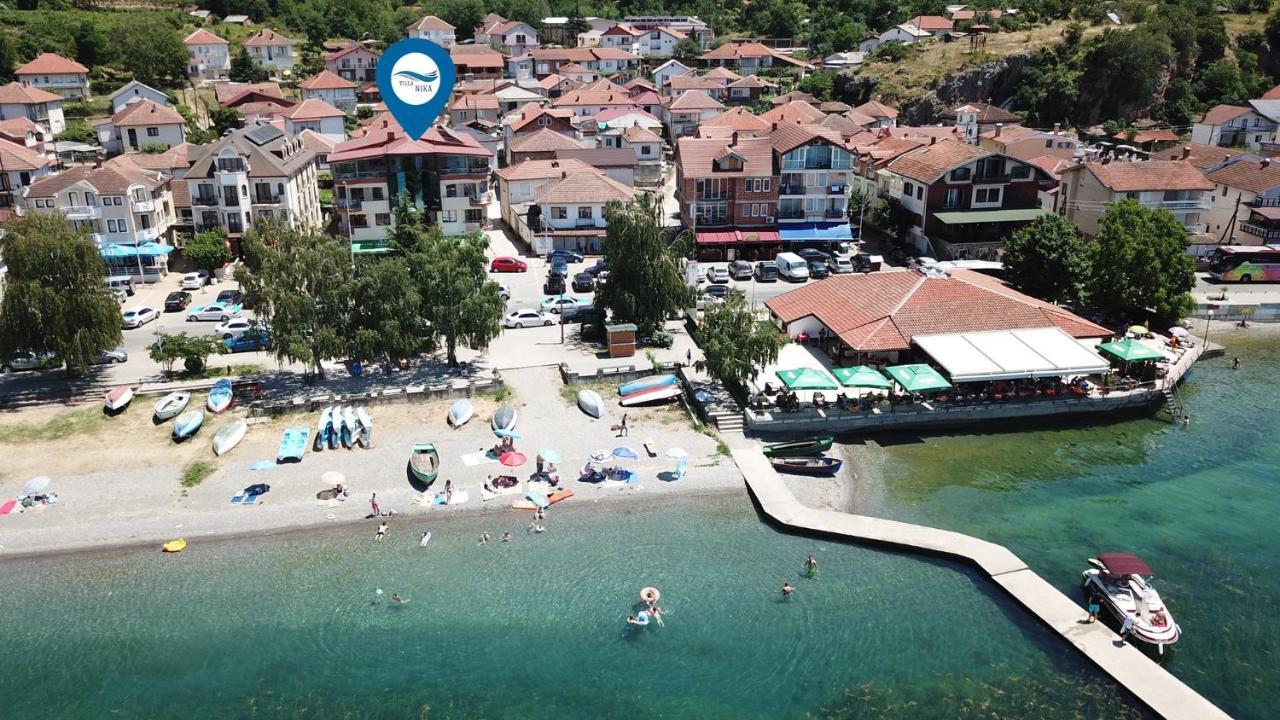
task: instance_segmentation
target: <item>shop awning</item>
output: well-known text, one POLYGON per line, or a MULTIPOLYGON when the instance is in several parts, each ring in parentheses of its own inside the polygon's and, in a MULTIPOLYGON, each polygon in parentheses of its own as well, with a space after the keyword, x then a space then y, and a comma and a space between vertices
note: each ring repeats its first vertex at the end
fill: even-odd
POLYGON ((1126 338, 1119 341, 1098 344, 1098 349, 1116 358, 1126 362, 1136 362, 1167 359, 1164 354, 1143 344, 1132 338, 1126 338))
POLYGON ((787 388, 793 390, 818 390, 837 389, 837 384, 827 374, 814 368, 805 367, 797 369, 779 370, 776 374, 787 388))
POLYGON ((1110 368, 1108 362, 1056 327, 1019 330, 914 336, 913 342, 944 368, 954 382, 974 382, 1099 374, 1110 368))
POLYGON ((835 376, 844 386, 851 387, 873 388, 888 389, 891 384, 888 378, 873 368, 863 365, 845 368, 834 368, 832 372, 835 376))
POLYGON ((1050 212, 1043 208, 1032 208, 1028 209, 982 210, 934 213, 934 217, 942 223, 950 225, 956 225, 980 223, 1025 222, 1032 221, 1050 212))
POLYGON ((851 240, 853 236, 850 223, 802 223, 783 225, 778 228, 783 243, 800 242, 846 242, 851 240))
POLYGON ((950 383, 931 367, 924 364, 906 365, 889 367, 884 370, 901 386, 908 392, 930 392, 948 389, 952 387, 950 383))
POLYGON ((145 257, 159 257, 169 255, 176 248, 166 244, 158 244, 154 242, 148 242, 138 246, 115 244, 104 245, 100 249, 100 256, 107 258, 119 258, 140 256, 145 257))
POLYGON ((779 231, 775 230, 725 230, 723 231, 708 231, 696 233, 696 244, 703 245, 733 244, 742 243, 780 243, 779 231))

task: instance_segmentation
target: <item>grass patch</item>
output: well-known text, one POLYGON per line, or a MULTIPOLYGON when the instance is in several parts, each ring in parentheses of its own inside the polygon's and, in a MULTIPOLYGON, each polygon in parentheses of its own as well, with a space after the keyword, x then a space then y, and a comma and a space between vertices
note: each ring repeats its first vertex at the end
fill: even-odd
POLYGON ((514 398, 514 393, 509 387, 504 384, 491 391, 485 393, 492 397, 493 400, 500 403, 508 401, 514 398))
POLYGON ((617 394, 618 384, 601 381, 590 381, 573 384, 565 384, 561 386, 560 394, 565 403, 571 407, 577 407, 577 397, 580 390, 587 389, 594 390, 604 398, 617 394))
POLYGON ((688 418, 691 429, 716 441, 717 445, 717 453, 725 457, 731 457, 731 452, 728 446, 721 438, 716 430, 709 423, 702 423, 692 416, 688 418))
POLYGON ((200 484, 217 469, 215 464, 211 462, 201 461, 198 461, 187 464, 183 469, 180 479, 180 484, 185 488, 189 488, 197 486, 200 484))
POLYGON ((257 374, 263 372, 264 368, 261 364, 237 364, 223 367, 207 367, 200 371, 196 372, 179 371, 171 374, 172 379, 189 380, 196 380, 227 377, 240 377, 257 374))
POLYGON ((7 443, 11 444, 58 440, 75 436, 96 434, 107 428, 109 419, 104 413, 100 404, 59 413, 40 425, 28 425, 20 424, 0 426, 0 444, 7 443))

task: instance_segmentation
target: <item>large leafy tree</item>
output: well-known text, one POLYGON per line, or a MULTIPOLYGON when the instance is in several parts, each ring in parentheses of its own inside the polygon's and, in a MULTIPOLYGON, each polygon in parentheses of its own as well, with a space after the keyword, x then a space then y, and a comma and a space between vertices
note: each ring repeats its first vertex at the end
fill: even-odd
POLYGON ((219 228, 199 232, 185 242, 182 252, 184 258, 198 269, 202 269, 210 272, 223 265, 231 259, 231 254, 229 250, 225 233, 219 228))
POLYGON ((660 327, 667 318, 688 306, 692 293, 684 277, 683 241, 669 247, 666 232, 661 221, 661 204, 648 196, 644 196, 626 206, 614 204, 607 207, 608 228, 603 244, 603 253, 609 269, 608 281, 597 291, 596 304, 610 312, 614 322, 634 322, 643 334, 648 334, 660 327))
POLYGON ((1006 240, 1003 261, 1008 276, 1011 282, 1030 295, 1054 302, 1067 303, 1079 300, 1089 271, 1089 256, 1085 245, 1073 223, 1062 215, 1048 214, 1017 230, 1006 240))
POLYGON ((430 330, 422 320, 422 300, 418 285, 411 275, 407 259, 397 256, 386 256, 363 261, 358 264, 350 331, 354 357, 366 360, 374 360, 385 355, 392 361, 407 357, 423 349, 431 341, 430 330))
POLYGON ((1103 215, 1092 249, 1091 274, 1086 292, 1092 304, 1114 313, 1129 316, 1152 314, 1166 321, 1177 321, 1188 313, 1193 305, 1190 292, 1195 286, 1194 263, 1186 251, 1189 242, 1185 227, 1168 211, 1145 208, 1135 200, 1127 199, 1111 206, 1103 215))
POLYGON ((275 355, 279 360, 306 363, 319 374, 323 374, 321 363, 326 360, 347 357, 352 348, 348 338, 349 319, 355 280, 349 249, 342 240, 317 232, 295 230, 270 222, 246 234, 242 242, 245 263, 236 273, 246 294, 246 304, 254 310, 259 321, 271 333, 275 355))
POLYGON ((174 27, 154 16, 142 14, 127 14, 114 34, 118 43, 118 53, 120 64, 131 72, 138 81, 160 88, 179 87, 185 79, 189 54, 174 27))
POLYGON ((84 232, 74 229, 61 215, 29 215, 9 220, 0 242, 0 254, 8 268, 3 298, 0 302, 0 357, 10 357, 18 351, 53 352, 72 372, 83 372, 98 352, 118 346, 123 336, 119 306, 104 284, 105 267, 98 250, 84 232))
POLYGON ((249 83, 266 81, 270 73, 252 59, 245 48, 241 47, 232 57, 228 72, 228 76, 231 81, 249 83))
POLYGON ((743 385, 756 377, 760 369, 775 361, 786 339, 774 326, 757 318, 749 308, 742 293, 735 290, 728 294, 724 303, 709 306, 704 315, 699 341, 704 357, 698 366, 722 380, 743 385))

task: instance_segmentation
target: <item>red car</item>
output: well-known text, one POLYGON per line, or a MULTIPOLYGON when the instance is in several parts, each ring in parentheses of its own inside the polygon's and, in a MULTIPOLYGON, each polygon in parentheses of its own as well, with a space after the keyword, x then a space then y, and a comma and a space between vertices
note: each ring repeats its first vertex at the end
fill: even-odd
POLYGON ((495 273, 500 272, 527 272, 528 266, 525 262, 513 257, 498 257, 491 261, 490 271, 495 273))

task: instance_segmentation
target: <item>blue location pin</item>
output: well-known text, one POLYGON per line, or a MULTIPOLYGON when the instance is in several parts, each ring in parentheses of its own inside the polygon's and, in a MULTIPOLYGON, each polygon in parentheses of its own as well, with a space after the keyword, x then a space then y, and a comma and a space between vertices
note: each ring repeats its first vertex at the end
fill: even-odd
POLYGON ((428 40, 408 38, 391 45, 380 57, 376 70, 377 82, 383 101, 395 119, 411 138, 418 139, 428 130, 443 110, 453 90, 456 74, 452 59, 446 49, 428 40))

